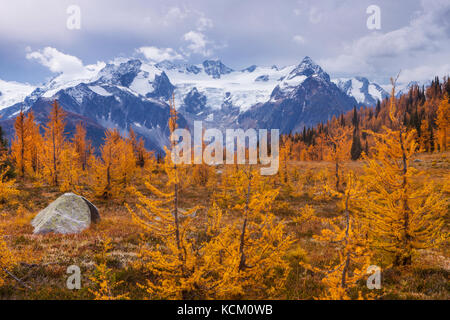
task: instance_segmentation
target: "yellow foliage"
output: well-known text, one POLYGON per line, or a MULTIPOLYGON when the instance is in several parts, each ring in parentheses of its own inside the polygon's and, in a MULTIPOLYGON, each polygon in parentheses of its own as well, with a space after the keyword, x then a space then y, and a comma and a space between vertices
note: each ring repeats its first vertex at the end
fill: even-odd
MULTIPOLYGON (((172 162, 170 151, 166 149, 166 156, 163 167, 167 177, 166 190, 162 191, 148 182, 144 183, 155 198, 147 197, 135 189, 133 191, 138 200, 137 211, 126 205, 134 220, 146 230, 149 234, 160 238, 162 244, 155 247, 150 247, 142 243, 140 254, 144 268, 154 275, 155 279, 147 280, 143 286, 152 298, 170 298, 174 299, 187 298, 197 278, 195 272, 198 266, 195 247, 192 242, 193 219, 199 207, 188 210, 184 210, 179 207, 179 201, 181 181, 186 180, 185 170, 172 162)), ((171 100, 169 127, 172 132, 176 127, 177 114, 171 100)))
POLYGON ((419 175, 424 174, 411 166, 411 159, 417 149, 414 130, 408 132, 396 115, 395 94, 391 100, 391 107, 390 114, 393 128, 384 127, 384 133, 377 133, 369 132, 375 139, 375 151, 372 158, 366 158, 367 163, 364 180, 367 191, 367 201, 364 206, 365 216, 370 227, 370 242, 373 247, 393 256, 394 265, 409 265, 417 249, 437 247, 447 236, 443 231, 447 200, 431 181, 424 184, 416 182, 419 175))
MULTIPOLYGON (((9 270, 16 262, 14 257, 8 248, 6 242, 4 241, 2 232, 0 230, 0 288, 4 283, 7 275, 4 270, 9 270)), ((12 180, 5 182, 4 179, 5 174, 8 170, 8 168, 4 168, 0 175, 0 209, 2 203, 6 201, 12 196, 18 194, 18 190, 13 187, 14 181, 12 180)), ((0 166, 2 162, 0 158, 0 166)))
POLYGON ((91 176, 93 177, 92 186, 95 195, 106 199, 111 198, 115 198, 123 194, 130 185, 136 173, 136 164, 133 149, 131 144, 121 137, 117 129, 106 131, 105 142, 101 149, 101 159, 97 159, 93 160, 92 171, 91 176))
POLYGON ((282 183, 287 185, 290 179, 289 174, 288 162, 290 159, 292 148, 292 143, 291 139, 286 136, 284 136, 282 141, 282 145, 281 149, 279 153, 280 157, 280 162, 281 166, 279 171, 278 174, 282 183))
POLYGON ((27 116, 25 116, 22 110, 16 118, 14 125, 15 131, 15 135, 12 141, 11 148, 11 153, 15 166, 17 172, 22 179, 27 174, 32 177, 35 177, 39 172, 41 168, 41 160, 40 151, 42 147, 42 138, 39 132, 39 125, 35 123, 33 111, 28 112, 27 116))
POLYGON ((114 295, 114 292, 117 288, 124 281, 116 281, 115 277, 112 273, 112 270, 107 267, 107 257, 109 256, 109 252, 112 248, 111 239, 105 239, 102 244, 102 250, 100 258, 100 264, 97 264, 94 276, 90 277, 90 279, 94 284, 96 286, 96 290, 88 289, 94 296, 94 300, 125 300, 129 299, 127 294, 114 295))
POLYGON ((290 268, 288 264, 283 258, 292 242, 291 238, 285 235, 283 222, 277 220, 271 212, 272 204, 278 194, 278 189, 272 189, 256 171, 236 169, 230 178, 236 196, 233 200, 234 205, 233 210, 239 213, 238 219, 232 223, 219 222, 222 220, 222 211, 215 205, 211 211, 212 220, 209 234, 214 235, 212 239, 206 246, 206 252, 209 268, 217 276, 215 280, 215 298, 236 298, 246 296, 258 298, 271 298, 276 297, 279 290, 283 285, 289 272, 290 268))
MULTIPOLYGON (((15 187, 15 179, 7 180, 5 176, 10 168, 6 167, 2 169, 0 168, 0 207, 1 209, 1 205, 11 200, 11 199, 19 194, 19 192, 15 187)), ((1 165, 1 160, 0 163, 1 165)))
POLYGON ((89 161, 90 157, 93 153, 93 149, 90 141, 86 140, 86 130, 80 121, 76 126, 76 129, 73 137, 72 146, 75 152, 75 157, 77 161, 79 169, 83 171, 87 170, 89 166, 89 161))
POLYGON ((8 248, 6 243, 3 239, 2 235, 0 233, 0 288, 5 282, 6 277, 7 279, 7 274, 4 270, 9 270, 13 267, 16 262, 16 261, 10 250, 8 248))
POLYGON ((334 300, 350 299, 349 290, 356 286, 357 281, 361 279, 365 276, 367 268, 370 264, 370 259, 371 255, 369 251, 366 239, 367 227, 361 220, 359 213, 359 208, 363 193, 363 189, 361 184, 356 178, 352 172, 346 175, 344 190, 335 190, 329 184, 325 186, 326 192, 340 199, 338 208, 341 215, 334 218, 321 218, 315 215, 313 208, 309 206, 304 207, 296 222, 303 223, 307 221, 314 220, 319 222, 327 228, 322 229, 321 234, 313 236, 317 241, 324 242, 336 247, 338 254, 338 262, 330 265, 324 268, 318 268, 301 262, 304 267, 313 271, 324 275, 322 281, 327 289, 324 295, 320 297, 321 299, 334 300))
POLYGON ((46 125, 44 139, 42 147, 43 161, 43 170, 44 168, 43 176, 46 178, 47 182, 55 186, 59 186, 60 182, 59 177, 61 170, 61 156, 65 147, 66 143, 64 130, 66 113, 60 106, 56 100, 55 100, 52 106, 52 109, 50 113, 49 120, 46 125))
POLYGON ((335 165, 335 173, 334 171, 336 182, 335 187, 336 191, 339 191, 341 187, 341 170, 342 162, 350 158, 351 142, 350 135, 351 131, 350 127, 336 127, 332 132, 328 134, 327 139, 330 145, 330 152, 328 156, 329 160, 333 161, 335 165))
POLYGON ((86 171, 83 171, 82 167, 79 161, 78 154, 75 148, 72 147, 72 144, 67 144, 61 154, 60 169, 60 180, 61 182, 59 188, 61 192, 72 191, 80 193, 82 189, 82 186, 86 176, 86 171))
POLYGON ((14 139, 12 141, 11 149, 12 153, 12 157, 19 175, 24 178, 25 172, 25 161, 27 145, 28 133, 26 129, 25 122, 25 116, 22 110, 21 110, 14 123, 15 135, 14 139))
POLYGON ((432 145, 433 141, 432 140, 432 136, 430 130, 429 120, 427 119, 423 119, 421 123, 420 130, 421 134, 418 140, 419 140, 419 145, 420 151, 425 152, 430 152, 432 149, 432 145))
POLYGON ((437 114, 437 118, 436 123, 438 127, 437 137, 437 141, 441 151, 446 151, 450 149, 450 97, 446 94, 445 94, 439 106, 437 114))

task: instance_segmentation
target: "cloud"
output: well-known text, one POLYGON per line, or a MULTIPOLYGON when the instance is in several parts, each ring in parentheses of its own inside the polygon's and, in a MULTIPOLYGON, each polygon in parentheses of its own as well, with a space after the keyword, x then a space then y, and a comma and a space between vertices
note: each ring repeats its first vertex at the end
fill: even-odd
POLYGON ((208 29, 213 28, 213 21, 205 16, 203 12, 197 11, 195 12, 199 17, 196 24, 196 31, 191 30, 183 35, 182 39, 189 43, 183 51, 188 56, 193 53, 202 55, 206 57, 212 55, 214 49, 218 49, 223 48, 227 46, 226 44, 216 45, 215 42, 208 39, 204 32, 208 29))
POLYGON ((214 44, 214 41, 210 41, 207 37, 204 32, 208 29, 213 28, 213 21, 205 16, 203 12, 199 11, 194 11, 199 17, 196 23, 196 31, 192 30, 184 34, 182 38, 185 41, 189 43, 183 50, 187 56, 191 55, 192 53, 199 54, 206 57, 211 55, 213 52, 213 48, 215 49, 220 48, 214 44))
POLYGON ((162 20, 164 25, 169 25, 174 22, 178 22, 186 18, 189 14, 189 10, 185 9, 186 8, 182 9, 180 7, 174 6, 169 8, 167 12, 164 16, 162 20))
POLYGON ((80 62, 72 59, 73 64, 56 66, 55 59, 44 54, 44 47, 51 46, 64 53, 75 53, 85 63, 112 59, 117 56, 131 57, 137 48, 152 46, 160 48, 173 48, 175 52, 156 51, 147 55, 155 59, 166 54, 169 58, 180 54, 192 63, 197 63, 204 55, 217 56, 238 68, 253 64, 262 65, 284 65, 297 64, 303 55, 308 54, 334 77, 344 77, 357 75, 366 76, 374 81, 388 83, 389 76, 395 75, 400 70, 415 70, 418 66, 446 65, 450 51, 449 0, 413 0, 403 1, 381 0, 373 1, 381 7, 382 29, 377 31, 366 29, 366 9, 371 1, 333 0, 314 1, 310 0, 293 0, 281 3, 254 0, 242 3, 238 6, 230 4, 219 8, 210 1, 140 1, 134 5, 118 0, 76 1, 81 7, 82 29, 70 30, 66 28, 68 3, 64 1, 43 0, 39 1, 15 0, 4 5, 0 11, 0 63, 1 77, 20 81, 37 82, 49 74, 37 63, 21 63, 18 57, 25 61, 25 46, 30 45, 33 51, 41 50, 40 55, 30 59, 34 62, 43 62, 56 70, 67 70, 80 68, 80 62), (302 42, 296 35, 302 36, 306 43, 302 42), (271 23, 267 23, 269 12, 271 23))
POLYGON ((50 47, 46 47, 42 50, 29 52, 25 55, 28 60, 36 60, 44 66, 48 67, 51 72, 58 73, 73 74, 78 73, 82 71, 84 67, 82 61, 78 58, 74 56, 63 53, 54 48, 50 47))
POLYGON ((295 16, 299 16, 304 15, 308 18, 309 22, 313 24, 317 24, 319 23, 323 20, 324 14, 324 10, 317 7, 311 5, 311 1, 305 1, 299 0, 298 2, 297 0, 296 8, 292 9, 295 16))
POLYGON ((314 24, 320 23, 321 22, 323 17, 323 13, 316 7, 311 7, 309 11, 309 21, 314 24))
POLYGON ((214 27, 213 20, 207 17, 204 12, 199 10, 188 7, 173 6, 169 8, 163 19, 163 25, 167 26, 175 24, 181 21, 192 26, 190 31, 184 33, 181 39, 186 43, 178 48, 182 53, 177 52, 171 48, 142 47, 137 50, 138 52, 143 54, 147 59, 158 62, 164 60, 171 60, 184 59, 194 54, 198 54, 204 56, 210 56, 214 50, 220 47, 216 46, 214 41, 210 40, 205 33, 205 31, 214 27))
POLYGON ((100 70, 106 66, 105 62, 100 61, 95 64, 85 65, 83 64, 82 60, 77 57, 64 53, 52 47, 46 47, 42 50, 32 51, 30 47, 26 47, 25 51, 27 52, 26 57, 29 60, 35 60, 42 65, 48 68, 52 73, 60 73, 60 78, 64 80, 83 79, 90 79, 97 74, 100 70))
POLYGON ((398 82, 401 83, 408 83, 412 81, 416 81, 421 82, 428 81, 437 76, 441 77, 441 78, 450 76, 450 64, 445 64, 441 65, 430 65, 420 66, 415 68, 402 70, 399 77, 398 82))
POLYGON ((191 43, 187 45, 187 48, 190 52, 200 54, 204 56, 209 56, 213 53, 211 49, 207 49, 206 47, 209 41, 207 40, 205 35, 203 33, 195 31, 189 31, 183 35, 183 40, 188 42, 191 43))
POLYGON ((292 39, 295 43, 300 44, 304 44, 306 41, 303 36, 299 35, 294 35, 292 39))
POLYGON ((406 26, 385 33, 379 32, 373 32, 360 38, 345 46, 343 52, 336 57, 325 59, 319 61, 329 72, 360 73, 373 74, 381 72, 392 72, 392 68, 400 69, 404 68, 408 58, 414 59, 414 63, 417 64, 417 55, 423 53, 429 56, 441 52, 448 51, 448 40, 450 33, 450 24, 449 20, 445 18, 450 13, 450 2, 441 0, 430 0, 428 1, 422 1, 422 10, 416 13, 406 26), (397 59, 402 56, 402 61, 397 59), (396 65, 392 65, 395 60, 396 65))
POLYGON ((204 31, 208 28, 212 28, 213 27, 213 23, 212 20, 203 16, 199 18, 197 22, 197 30, 200 31, 204 31))
POLYGON ((167 13, 163 16, 162 21, 163 25, 167 26, 182 22, 182 21, 187 20, 191 23, 195 23, 195 29, 200 32, 202 32, 213 27, 213 22, 210 18, 206 17, 205 13, 201 11, 185 7, 181 8, 177 6, 173 6, 168 9, 167 13))
POLYGON ((293 12, 295 16, 299 16, 303 14, 308 13, 310 7, 310 3, 309 3, 306 1, 302 0, 298 0, 293 11, 293 12))
POLYGON ((164 60, 170 60, 168 61, 177 60, 183 60, 184 58, 181 54, 177 53, 174 49, 170 48, 160 48, 153 46, 144 46, 146 47, 141 47, 135 50, 137 51, 137 52, 142 54, 149 60, 156 62, 160 62, 164 60))

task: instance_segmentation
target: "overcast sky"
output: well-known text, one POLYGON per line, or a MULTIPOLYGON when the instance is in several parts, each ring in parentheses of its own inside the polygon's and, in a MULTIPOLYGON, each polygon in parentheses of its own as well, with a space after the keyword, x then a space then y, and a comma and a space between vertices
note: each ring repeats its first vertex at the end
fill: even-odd
POLYGON ((450 75, 450 0, 365 0, 277 1, 249 0, 205 1, 71 0, 15 0, 0 2, 0 79, 37 84, 60 72, 69 73, 119 57, 140 57, 155 61, 166 59, 176 59, 199 64, 204 60, 219 58, 232 69, 240 69, 252 65, 282 65, 298 64, 306 54, 317 62, 333 77, 340 77, 360 75, 383 84, 387 83, 389 78, 402 70, 400 81, 426 80, 436 75, 450 75), (377 5, 381 10, 381 30, 368 30, 366 22, 370 15, 365 10, 371 5, 377 5), (81 29, 67 29, 67 20, 74 15, 66 12, 71 4, 80 7, 81 29))

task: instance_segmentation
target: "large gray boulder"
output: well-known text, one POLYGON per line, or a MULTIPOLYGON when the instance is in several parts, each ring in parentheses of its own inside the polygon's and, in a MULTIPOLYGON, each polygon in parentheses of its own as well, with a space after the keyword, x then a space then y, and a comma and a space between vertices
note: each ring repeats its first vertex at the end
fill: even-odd
POLYGON ((63 234, 68 234, 79 233, 89 227, 92 222, 96 222, 100 220, 100 216, 97 208, 93 204, 83 197, 72 193, 65 193, 44 209, 38 213, 31 223, 34 228, 34 234, 58 233, 63 234))

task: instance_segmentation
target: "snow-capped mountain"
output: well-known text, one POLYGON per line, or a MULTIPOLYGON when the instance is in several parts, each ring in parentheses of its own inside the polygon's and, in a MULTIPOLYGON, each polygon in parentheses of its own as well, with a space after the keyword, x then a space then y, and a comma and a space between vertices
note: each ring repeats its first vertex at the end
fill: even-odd
POLYGON ((248 110, 252 106, 257 103, 268 101, 273 90, 283 77, 285 77, 295 66, 286 67, 280 70, 272 67, 262 67, 252 66, 243 70, 233 70, 225 65, 219 60, 208 60, 198 65, 176 64, 165 61, 156 65, 159 68, 165 72, 173 85, 176 87, 175 93, 176 105, 180 107, 184 105, 184 99, 194 88, 206 97, 205 106, 213 110, 220 109, 225 100, 242 111, 248 110))
POLYGON ((355 98, 358 103, 365 105, 376 105, 377 100, 381 101, 389 96, 388 92, 376 83, 370 82, 367 78, 361 77, 355 77, 350 79, 346 78, 340 78, 332 80, 340 89, 348 95, 355 98))
POLYGON ((10 100, 9 106, 0 111, 3 126, 8 119, 13 119, 20 110, 38 109, 44 122, 45 105, 49 105, 56 98, 69 114, 89 119, 92 130, 97 136, 92 137, 95 145, 100 145, 103 135, 98 135, 98 128, 118 128, 125 136, 131 127, 146 140, 147 147, 158 150, 168 143, 168 130, 167 123, 169 112, 167 101, 173 94, 180 114, 180 126, 184 127, 192 125, 193 120, 204 120, 207 126, 212 126, 224 129, 237 126, 250 127, 280 128, 282 132, 297 131, 350 109, 356 104, 371 101, 369 97, 382 97, 384 92, 378 90, 378 86, 363 78, 350 79, 350 86, 333 83, 327 73, 309 57, 305 57, 300 64, 279 68, 275 66, 265 67, 253 65, 242 70, 234 70, 218 60, 207 60, 200 64, 177 63, 165 61, 156 64, 136 59, 117 59, 108 64, 100 63, 86 67, 84 71, 72 75, 60 74, 38 88, 28 87, 15 91, 18 98, 10 100), (358 99, 357 89, 368 91, 363 100, 358 99), (356 81, 363 83, 358 87, 356 81))
POLYGON ((396 86, 396 97, 400 97, 401 95, 406 94, 410 91, 409 90, 415 86, 422 87, 422 86, 427 87, 429 87, 430 86, 432 82, 431 80, 426 80, 428 81, 421 81, 423 82, 415 81, 411 81, 408 83, 400 84, 396 86))
MULTIPOLYGON (((83 75, 82 79, 64 79, 59 75, 41 87, 36 89, 22 101, 0 111, 3 120, 14 118, 20 110, 37 109, 44 114, 47 110, 42 105, 50 105, 52 101, 56 99, 66 111, 89 119, 98 126, 102 127, 103 131, 107 128, 117 128, 125 136, 132 127, 139 136, 145 137, 147 147, 156 150, 162 150, 163 146, 168 144, 168 136, 169 132, 167 124, 169 115, 169 108, 165 101, 171 94, 174 88, 163 72, 151 65, 147 65, 138 60, 129 60, 125 62, 113 63, 106 65, 95 73, 83 75), (145 91, 145 95, 138 93, 145 91)), ((97 133, 90 137, 96 147, 102 143, 103 134, 97 135, 101 131, 95 130, 91 123, 88 123, 87 131, 97 133)), ((184 118, 180 115, 179 120, 180 125, 187 126, 184 118)), ((44 116, 41 121, 46 121, 44 116)))
POLYGON ((0 110, 15 104, 24 100, 35 88, 35 87, 31 85, 14 82, 9 82, 0 80, 0 110))
POLYGON ((305 57, 299 65, 294 67, 287 75, 280 78, 278 83, 271 95, 271 101, 275 101, 288 98, 293 98, 299 86, 303 84, 304 81, 311 77, 316 79, 322 82, 330 82, 330 78, 328 74, 323 71, 321 67, 314 63, 309 57, 305 57))
POLYGON ((239 124, 245 127, 274 128, 279 128, 281 133, 299 132, 306 126, 310 126, 322 121, 330 120, 331 118, 351 109, 357 103, 355 99, 347 95, 337 87, 335 83, 331 82, 328 74, 308 57, 305 57, 299 65, 292 68, 288 74, 280 79, 279 82, 272 92, 269 101, 255 105, 247 111, 239 115, 239 124))

